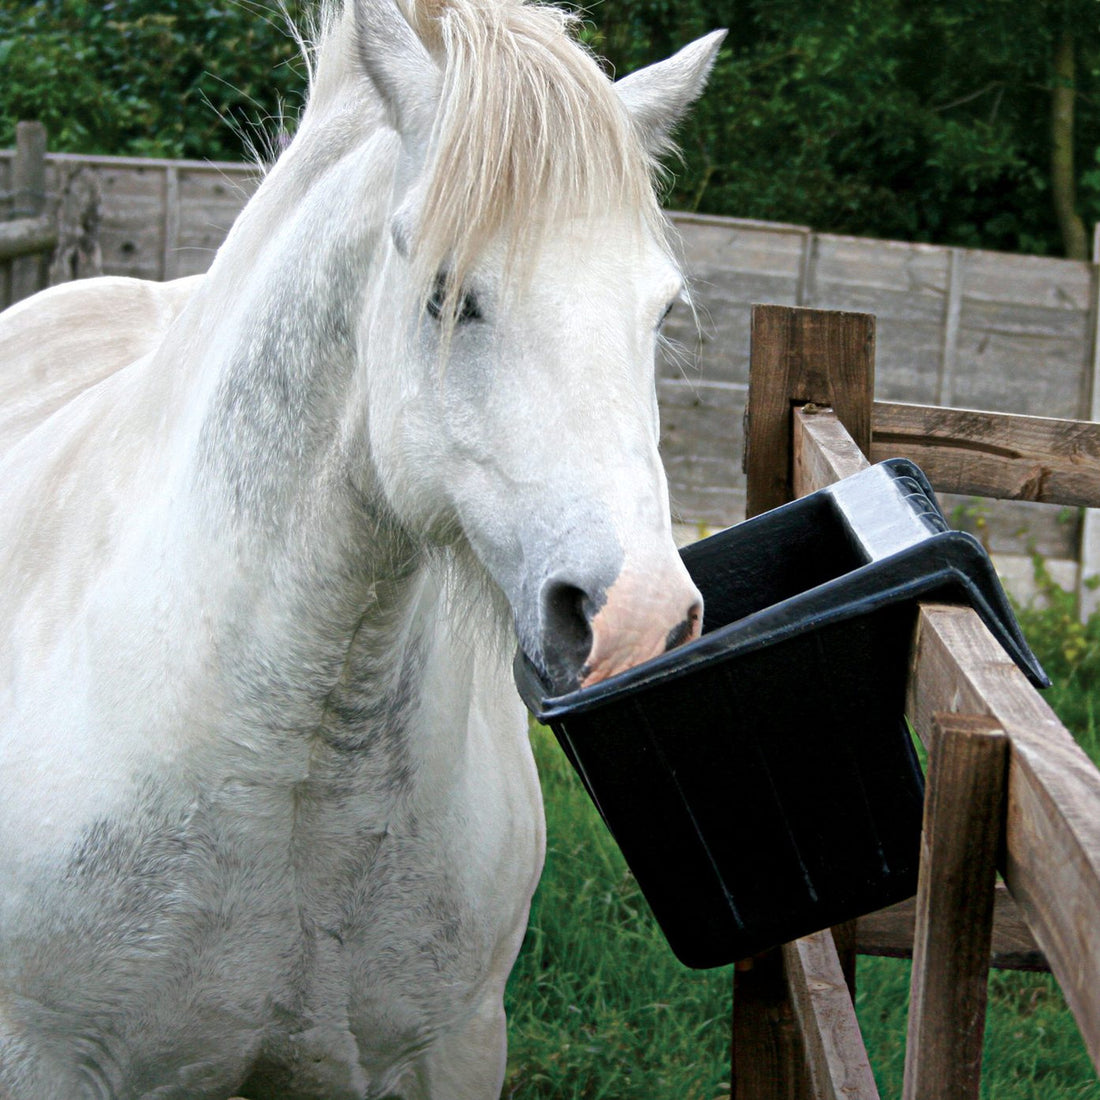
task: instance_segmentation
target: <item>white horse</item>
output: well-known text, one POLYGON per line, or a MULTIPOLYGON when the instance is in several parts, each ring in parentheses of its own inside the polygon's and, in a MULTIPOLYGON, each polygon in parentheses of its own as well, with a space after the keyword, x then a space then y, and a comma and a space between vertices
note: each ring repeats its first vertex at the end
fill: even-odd
POLYGON ((653 361, 660 319, 683 286, 667 248, 649 174, 674 122, 702 89, 720 33, 613 85, 570 36, 560 10, 502 0, 349 0, 328 16, 299 133, 233 227, 206 277, 156 290, 129 281, 92 282, 45 293, 0 319, 9 415, 1 421, 0 514, 0 1095, 8 1100, 112 1098, 491 1098, 504 1077, 503 986, 520 944, 543 853, 543 814, 524 719, 508 670, 515 638, 556 688, 593 683, 697 633, 701 602, 673 547, 658 441, 653 361))

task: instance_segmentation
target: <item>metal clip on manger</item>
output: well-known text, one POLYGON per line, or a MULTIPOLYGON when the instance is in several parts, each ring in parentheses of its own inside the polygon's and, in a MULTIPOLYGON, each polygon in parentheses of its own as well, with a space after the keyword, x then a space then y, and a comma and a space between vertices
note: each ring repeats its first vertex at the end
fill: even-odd
POLYGON ((986 552, 971 535, 950 530, 924 475, 911 461, 893 459, 687 547, 682 556, 705 599, 706 623, 702 638, 597 685, 554 698, 522 654, 515 661, 516 684, 533 715, 551 726, 626 858, 674 952, 689 967, 718 966, 899 901, 916 893, 924 781, 903 714, 909 649, 919 600, 970 604, 1036 687, 1050 683, 1024 640, 986 552))

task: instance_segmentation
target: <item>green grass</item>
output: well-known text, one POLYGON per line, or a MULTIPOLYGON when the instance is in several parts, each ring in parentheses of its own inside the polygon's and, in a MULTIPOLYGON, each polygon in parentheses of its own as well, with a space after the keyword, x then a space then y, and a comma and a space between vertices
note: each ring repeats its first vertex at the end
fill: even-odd
POLYGON ((538 727, 532 733, 547 803, 548 845, 546 869, 534 902, 526 942, 508 986, 509 1070, 504 1095, 519 1100, 710 1100, 728 1094, 731 968, 702 972, 685 969, 671 954, 621 856, 550 733, 538 727))
MULTIPOLYGON (((548 730, 534 728, 532 735, 547 804, 548 850, 546 870, 533 904, 529 933, 507 989, 510 1052, 504 1096, 520 1100, 715 1100, 728 1095, 731 967, 698 973, 682 966, 674 959, 613 842, 548 730)), ((1100 1100, 1100 1086, 1056 983, 1048 975, 996 972, 991 975, 982 1093, 989 1100, 1100 1100)), ((1100 615, 1085 625, 1075 623, 1070 596, 1047 582, 1048 609, 1019 611, 1026 635, 1055 682, 1046 698, 1093 758, 1100 764, 1100 615)), ((900 1099, 910 964, 899 960, 860 958, 856 1007, 883 1100, 900 1099)))
MULTIPOLYGON (((996 971, 990 976, 981 1096, 990 1100, 1099 1100, 1100 1087, 1077 1029, 1056 982, 1050 975, 996 971)), ((858 964, 856 1009, 882 1100, 899 1100, 902 1092, 910 966, 908 961, 861 957, 858 964)))

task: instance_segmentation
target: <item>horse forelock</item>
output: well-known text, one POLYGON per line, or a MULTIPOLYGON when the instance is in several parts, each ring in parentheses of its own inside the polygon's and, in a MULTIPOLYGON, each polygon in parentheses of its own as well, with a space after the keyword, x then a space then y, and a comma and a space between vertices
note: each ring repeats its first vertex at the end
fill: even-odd
POLYGON ((635 215, 640 226, 661 238, 665 229, 653 183, 654 167, 612 85, 593 56, 574 37, 577 16, 548 4, 498 0, 409 0, 406 16, 442 69, 441 94, 424 170, 424 198, 414 230, 412 256, 417 286, 427 292, 443 270, 447 275, 446 291, 456 300, 469 270, 490 244, 502 251, 508 270, 533 259, 546 235, 565 222, 613 213, 635 215))
MULTIPOLYGON (((653 183, 659 171, 595 56, 577 39, 578 15, 552 4, 519 0, 365 0, 378 3, 396 2, 439 69, 439 100, 432 130, 423 143, 419 202, 408 233, 415 288, 423 302, 443 271, 451 307, 458 300, 464 279, 491 244, 504 256, 506 279, 532 261, 546 235, 565 222, 611 214, 631 215, 641 231, 663 243, 667 231, 653 183)), ((351 85, 361 90, 369 84, 356 60, 353 0, 322 0, 321 30, 311 74, 310 107, 343 99, 351 85)))

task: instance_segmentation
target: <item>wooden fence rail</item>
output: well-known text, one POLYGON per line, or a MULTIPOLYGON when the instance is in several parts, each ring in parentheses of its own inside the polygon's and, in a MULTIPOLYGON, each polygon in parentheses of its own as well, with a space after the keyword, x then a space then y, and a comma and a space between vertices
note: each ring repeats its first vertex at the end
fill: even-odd
MULTIPOLYGON (((903 1100, 965 1100, 977 1096, 987 968, 992 960, 1027 966, 1049 965, 1061 985, 1094 1064, 1100 1072, 1100 773, 971 609, 964 607, 925 605, 918 612, 906 712, 931 751, 920 886, 916 902, 857 923, 856 944, 893 932, 892 953, 915 957, 903 1100), (1006 893, 993 888, 993 861, 1003 843, 1006 893)), ((784 497, 807 494, 888 454, 922 459, 935 487, 946 484, 977 492, 966 476, 970 455, 981 486, 1009 493, 1020 491, 1020 461, 1035 467, 1028 484, 1054 503, 1080 494, 1100 506, 1095 464, 1100 426, 1082 422, 947 415, 945 410, 873 403, 874 320, 865 316, 756 306, 746 441, 750 499, 759 511, 784 497), (921 439, 919 425, 938 441, 921 439)), ((877 1097, 849 993, 836 981, 844 956, 827 930, 737 970, 734 997, 733 1095, 738 1100, 877 1097), (764 1033, 786 1056, 754 1075, 750 1046, 737 1037, 764 1033), (753 973, 771 974, 765 997, 753 973)))

